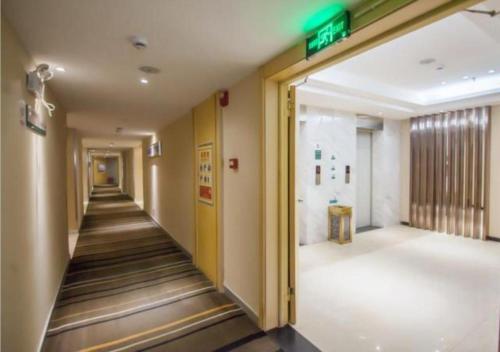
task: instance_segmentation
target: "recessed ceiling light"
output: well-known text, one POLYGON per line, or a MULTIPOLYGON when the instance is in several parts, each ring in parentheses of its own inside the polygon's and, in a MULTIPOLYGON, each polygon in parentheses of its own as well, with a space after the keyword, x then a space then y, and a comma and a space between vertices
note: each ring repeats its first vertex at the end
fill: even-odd
POLYGON ((59 66, 55 68, 56 71, 61 72, 65 72, 65 71, 64 67, 61 67, 59 66))
POLYGON ((490 74, 492 74, 496 72, 494 71, 496 70, 492 69, 487 72, 490 74))
POLYGON ((149 83, 150 82, 146 79, 144 78, 141 78, 140 81, 141 84, 145 85, 149 83))
POLYGON ((426 58, 421 60, 418 62, 422 65, 427 65, 435 62, 437 60, 433 58, 426 58))
POLYGON ((138 69, 142 72, 149 74, 158 74, 160 71, 160 69, 156 67, 150 66, 144 65, 146 66, 140 66, 138 69))
POLYGON ((468 75, 466 75, 462 77, 465 81, 466 80, 470 78, 468 75))

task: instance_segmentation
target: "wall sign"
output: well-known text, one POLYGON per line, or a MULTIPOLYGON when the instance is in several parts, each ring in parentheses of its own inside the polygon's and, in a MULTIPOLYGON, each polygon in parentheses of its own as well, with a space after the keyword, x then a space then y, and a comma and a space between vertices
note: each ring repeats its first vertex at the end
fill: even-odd
POLYGON ((198 167, 197 171, 198 193, 198 201, 213 205, 213 196, 214 198, 213 189, 213 143, 198 146, 197 151, 197 163, 198 167))
POLYGON ((147 149, 147 153, 148 157, 152 158, 161 156, 162 154, 162 149, 161 142, 159 141, 155 143, 150 145, 147 149))
POLYGON ((40 135, 45 136, 47 127, 43 115, 30 105, 26 103, 23 111, 25 120, 24 122, 27 127, 36 133, 40 135))
POLYGON ((308 58, 331 45, 340 41, 350 36, 351 32, 350 15, 349 11, 344 11, 318 28, 315 33, 306 39, 306 58, 308 58))

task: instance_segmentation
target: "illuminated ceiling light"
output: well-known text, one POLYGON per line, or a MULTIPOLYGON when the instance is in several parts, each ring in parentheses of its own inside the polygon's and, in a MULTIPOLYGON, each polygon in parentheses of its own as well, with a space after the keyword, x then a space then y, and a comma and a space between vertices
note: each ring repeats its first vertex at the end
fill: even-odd
POLYGON ((492 69, 488 71, 489 74, 493 74, 496 72, 494 71, 496 70, 492 69))
POLYGON ((442 81, 441 84, 441 85, 445 85, 448 83, 446 81, 442 81))
POLYGON ((145 85, 149 83, 150 82, 146 79, 144 78, 141 78, 140 81, 141 84, 145 85))
POLYGON ((462 77, 464 80, 468 80, 470 77, 467 75, 466 75, 462 77))
POLYGON ((55 68, 56 71, 61 72, 66 72, 65 68, 63 67, 58 66, 58 67, 55 68))
POLYGON ((419 64, 424 65, 428 65, 433 63, 436 62, 436 59, 432 58, 426 58, 421 60, 420 59, 419 64))

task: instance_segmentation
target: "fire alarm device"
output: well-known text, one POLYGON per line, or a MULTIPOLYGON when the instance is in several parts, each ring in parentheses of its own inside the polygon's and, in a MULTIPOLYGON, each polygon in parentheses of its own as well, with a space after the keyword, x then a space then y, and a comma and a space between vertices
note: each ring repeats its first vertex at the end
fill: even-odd
POLYGON ((229 102, 229 94, 227 90, 222 90, 224 91, 220 91, 219 96, 219 103, 221 107, 225 107, 228 106, 229 102))
POLYGON ((229 160, 229 168, 235 170, 235 171, 238 170, 239 166, 239 163, 238 158, 232 158, 230 159, 229 160))

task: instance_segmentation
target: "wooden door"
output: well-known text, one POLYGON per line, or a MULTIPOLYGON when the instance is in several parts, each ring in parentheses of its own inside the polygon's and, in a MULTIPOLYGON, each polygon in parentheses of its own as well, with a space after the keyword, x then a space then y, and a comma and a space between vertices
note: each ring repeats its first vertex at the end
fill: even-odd
POLYGON ((217 95, 214 94, 193 109, 195 154, 195 227, 196 235, 195 264, 215 285, 219 285, 219 255, 218 216, 219 200, 218 193, 219 163, 218 120, 218 109, 217 95))

